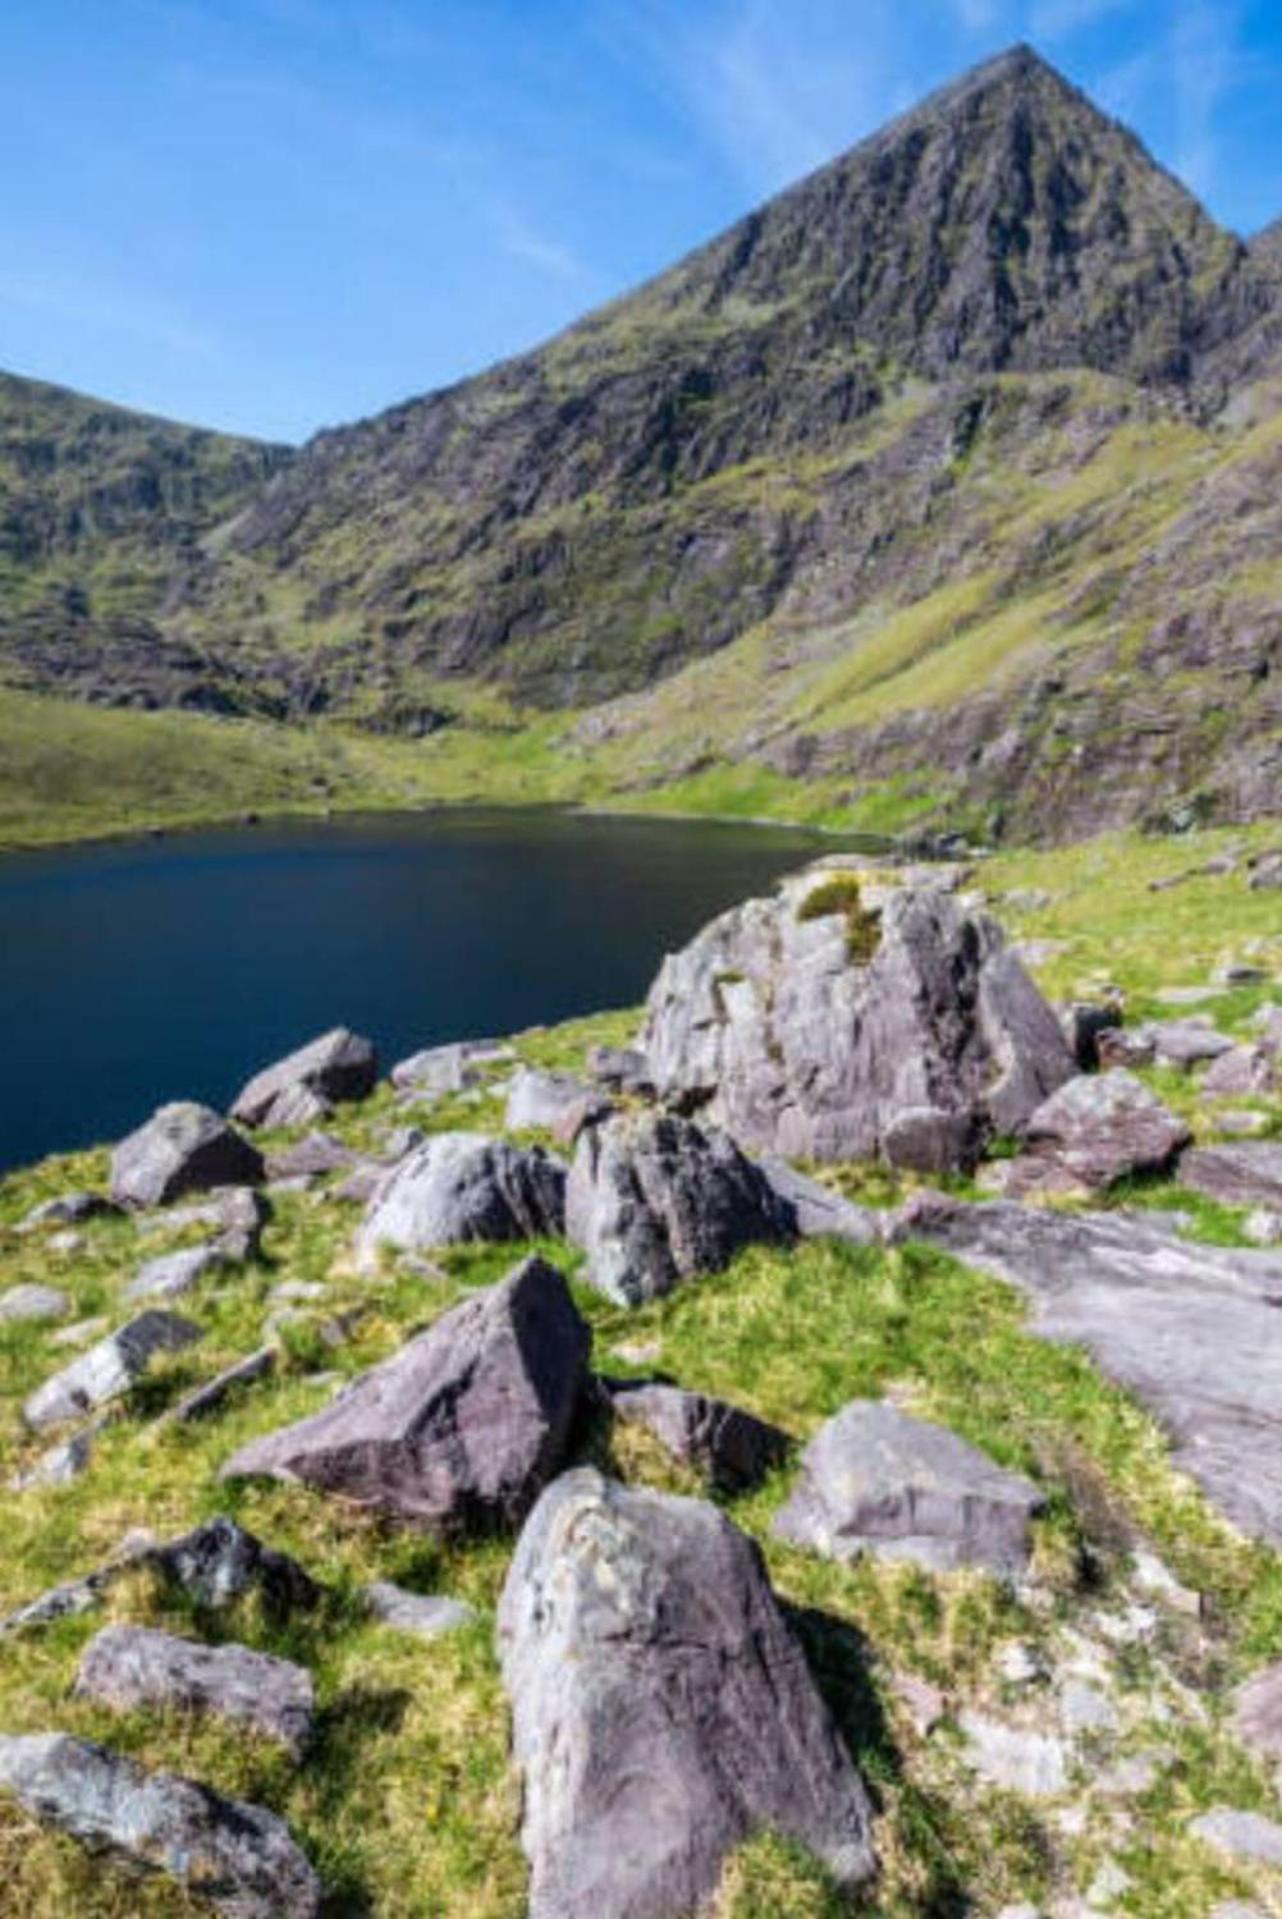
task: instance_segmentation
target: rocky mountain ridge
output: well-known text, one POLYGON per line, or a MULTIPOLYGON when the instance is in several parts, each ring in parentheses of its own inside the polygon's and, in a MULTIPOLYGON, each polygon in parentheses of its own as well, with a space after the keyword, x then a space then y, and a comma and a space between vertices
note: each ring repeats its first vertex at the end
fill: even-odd
POLYGON ((564 762, 586 757, 620 793, 670 787, 716 768, 805 787, 824 781, 846 806, 939 820, 963 809, 995 831, 1068 835, 1186 803, 1233 818, 1270 810, 1278 786, 1275 474, 1282 297, 1272 232, 1249 247, 1223 231, 1138 142, 1026 48, 1018 48, 956 82, 641 289, 494 371, 318 439, 226 502, 232 516, 182 547, 127 660, 101 625, 12 618, 3 652, 27 685, 115 700, 152 672, 160 697, 303 721, 323 717, 427 740, 471 738, 497 703, 516 732, 559 717, 564 762))

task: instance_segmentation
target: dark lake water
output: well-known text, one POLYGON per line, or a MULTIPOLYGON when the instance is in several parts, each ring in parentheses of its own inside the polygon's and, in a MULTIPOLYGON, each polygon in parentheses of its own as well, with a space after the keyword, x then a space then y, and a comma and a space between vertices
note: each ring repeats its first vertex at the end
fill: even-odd
POLYGON ((164 1100, 190 1096, 224 1107, 250 1072, 328 1027, 343 1023, 373 1036, 389 1063, 422 1045, 496 1033, 640 1001, 664 951, 688 938, 705 920, 821 850, 821 841, 802 833, 706 824, 658 823, 554 814, 466 813, 352 819, 211 832, 0 857, 0 1169, 125 1133, 164 1100))

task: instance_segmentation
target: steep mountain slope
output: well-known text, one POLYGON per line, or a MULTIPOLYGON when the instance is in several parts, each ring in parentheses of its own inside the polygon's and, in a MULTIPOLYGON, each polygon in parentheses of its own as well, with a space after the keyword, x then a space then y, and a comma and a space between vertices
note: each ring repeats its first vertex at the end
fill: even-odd
POLYGON ((540 796, 760 811, 881 825, 931 819, 1044 837, 1187 808, 1233 818, 1277 809, 1282 782, 1282 580, 1274 559, 1282 533, 1282 265, 1275 231, 1248 247, 1220 229, 1133 137, 1022 47, 964 77, 654 281, 540 349, 480 377, 315 440, 287 465, 272 450, 244 450, 223 469, 272 475, 248 497, 230 482, 223 511, 150 549, 146 643, 122 648, 100 618, 86 631, 65 610, 0 642, 26 686, 363 726, 421 741, 421 780, 452 796, 509 789, 513 757, 540 796))
MULTIPOLYGON (((58 686, 114 704, 198 701, 210 668, 187 648, 165 640, 154 624, 175 573, 189 564, 199 538, 242 508, 289 456, 286 450, 150 418, 38 382, 0 374, 0 650, 11 682, 58 686)), ((211 681, 204 703, 221 703, 211 681)))

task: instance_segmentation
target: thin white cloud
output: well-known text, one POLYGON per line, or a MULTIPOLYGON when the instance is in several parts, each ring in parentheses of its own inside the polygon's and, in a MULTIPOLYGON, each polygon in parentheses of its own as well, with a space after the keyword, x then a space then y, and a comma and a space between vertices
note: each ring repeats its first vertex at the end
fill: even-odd
POLYGON ((164 353, 216 364, 222 353, 216 338, 162 301, 133 290, 82 280, 10 272, 0 276, 0 309, 7 305, 56 320, 73 322, 87 331, 119 336, 164 353))
POLYGON ((501 202, 494 205, 492 212, 500 243, 513 259, 533 267, 547 276, 567 282, 583 282, 591 278, 590 270, 571 247, 541 232, 514 206, 501 202))

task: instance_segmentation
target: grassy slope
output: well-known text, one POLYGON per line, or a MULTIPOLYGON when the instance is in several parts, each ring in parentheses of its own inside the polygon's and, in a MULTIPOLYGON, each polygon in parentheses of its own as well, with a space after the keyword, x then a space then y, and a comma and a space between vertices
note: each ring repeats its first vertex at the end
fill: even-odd
MULTIPOLYGON (((631 1315, 578 1288, 602 1364, 626 1372, 617 1341, 656 1341, 662 1368, 682 1383, 724 1393, 803 1437, 854 1394, 892 1390, 1043 1481, 1051 1503, 1037 1540, 1045 1603, 1032 1610, 984 1580, 865 1565, 838 1569, 767 1539, 787 1474, 732 1506, 736 1520, 762 1540, 779 1591, 797 1607, 816 1671, 881 1796, 884 1875, 875 1912, 905 1919, 1043 1896, 1052 1872, 1084 1889, 1107 1851, 1134 1880, 1124 1908, 1141 1919, 1177 1919, 1252 1888, 1183 1834, 1191 1812, 1222 1800, 1278 1812, 1272 1787, 1220 1731, 1224 1682, 1282 1647, 1282 1563, 1233 1536, 1171 1467, 1154 1424, 1078 1355, 1030 1339, 1014 1295, 921 1248, 886 1255, 816 1245, 791 1254, 751 1252, 726 1273, 631 1315), (1012 1638, 1051 1645, 1115 1600, 1133 1527, 1146 1534, 1209 1608, 1205 1638, 1173 1614, 1159 1642, 1165 1667, 1208 1691, 1209 1714, 1188 1710, 1140 1649, 1121 1660, 1120 1686, 1132 1718, 1123 1750, 1163 1747, 1170 1760, 1118 1832, 1097 1803, 1082 1833, 1064 1838, 1011 1796, 978 1788, 960 1768, 948 1730, 925 1743, 912 1732, 888 1681, 896 1668, 940 1684, 954 1709, 964 1696, 1007 1708, 991 1675, 994 1649, 1012 1638), (878 1654, 870 1687, 861 1680, 860 1641, 878 1654)), ((205 1344, 164 1365, 103 1433, 90 1473, 75 1486, 9 1500, 0 1607, 15 1603, 106 1555, 130 1525, 172 1532, 223 1509, 297 1555, 333 1589, 320 1618, 282 1631, 258 1617, 193 1621, 155 1590, 119 1591, 111 1612, 285 1651, 314 1665, 323 1715, 320 1747, 297 1773, 261 1744, 184 1718, 112 1717, 67 1696, 78 1655, 98 1621, 73 1621, 0 1650, 0 1727, 74 1729, 281 1809, 335 1888, 335 1913, 393 1919, 518 1919, 524 1885, 491 1624, 508 1552, 502 1543, 444 1551, 296 1489, 219 1485, 218 1466, 242 1440, 324 1403, 317 1371, 355 1373, 510 1261, 510 1253, 469 1248, 448 1253, 439 1285, 389 1269, 379 1285, 356 1281, 345 1261, 352 1209, 297 1194, 280 1199, 263 1263, 209 1285, 186 1306, 207 1330, 205 1344), (217 1418, 179 1434, 145 1416, 259 1341, 271 1287, 287 1277, 324 1283, 325 1302, 288 1332, 288 1364, 217 1418), (476 1628, 428 1648, 363 1621, 354 1588, 374 1575, 467 1595, 482 1611, 476 1628), (331 1351, 318 1319, 354 1302, 369 1307, 350 1344, 331 1351)), ((1147 880, 1196 865, 1224 841, 1212 834, 1175 846, 1112 841, 1064 855, 997 860, 984 873, 992 893, 1041 884, 1057 897, 1020 918, 1023 932, 1075 943, 1047 964, 1056 990, 1116 977, 1141 1008, 1172 981, 1200 983, 1217 958, 1262 950, 1282 962, 1275 910, 1238 875, 1150 894, 1147 880)), ((6 1909, 40 1919, 169 1919, 187 1909, 163 1884, 139 1890, 0 1810, 6 1909)), ((73 1253, 0 1231, 0 1285, 50 1279, 72 1293, 77 1314, 119 1313, 119 1289, 143 1255, 132 1223, 98 1221, 73 1253)), ((748 1847, 726 1876, 720 1919, 831 1919, 843 1909, 806 1860, 767 1839, 748 1847)), ((16 1411, 23 1395, 58 1359, 46 1330, 0 1326, 0 1476, 31 1455, 16 1411)), ((48 1163, 0 1183, 0 1228, 41 1197, 104 1176, 98 1153, 48 1163)), ((574 1065, 588 1039, 621 1040, 634 1024, 625 1012, 524 1037, 521 1052, 539 1064, 574 1065)), ((651 1484, 683 1483, 657 1452, 627 1437, 609 1464, 651 1484)), ((488 1095, 434 1109, 431 1126, 496 1121, 498 1103, 488 1095)), ((394 1116, 386 1093, 342 1123, 352 1140, 371 1140, 394 1116)), ((1201 1208, 1201 1229, 1233 1241, 1236 1216, 1201 1208)), ((1226 999, 1222 1015, 1241 1027, 1262 994, 1226 999)), ((885 1177, 850 1178, 878 1202, 896 1197, 885 1177)), ((1181 1196, 1160 1187, 1131 1197, 1162 1205, 1181 1196)))

